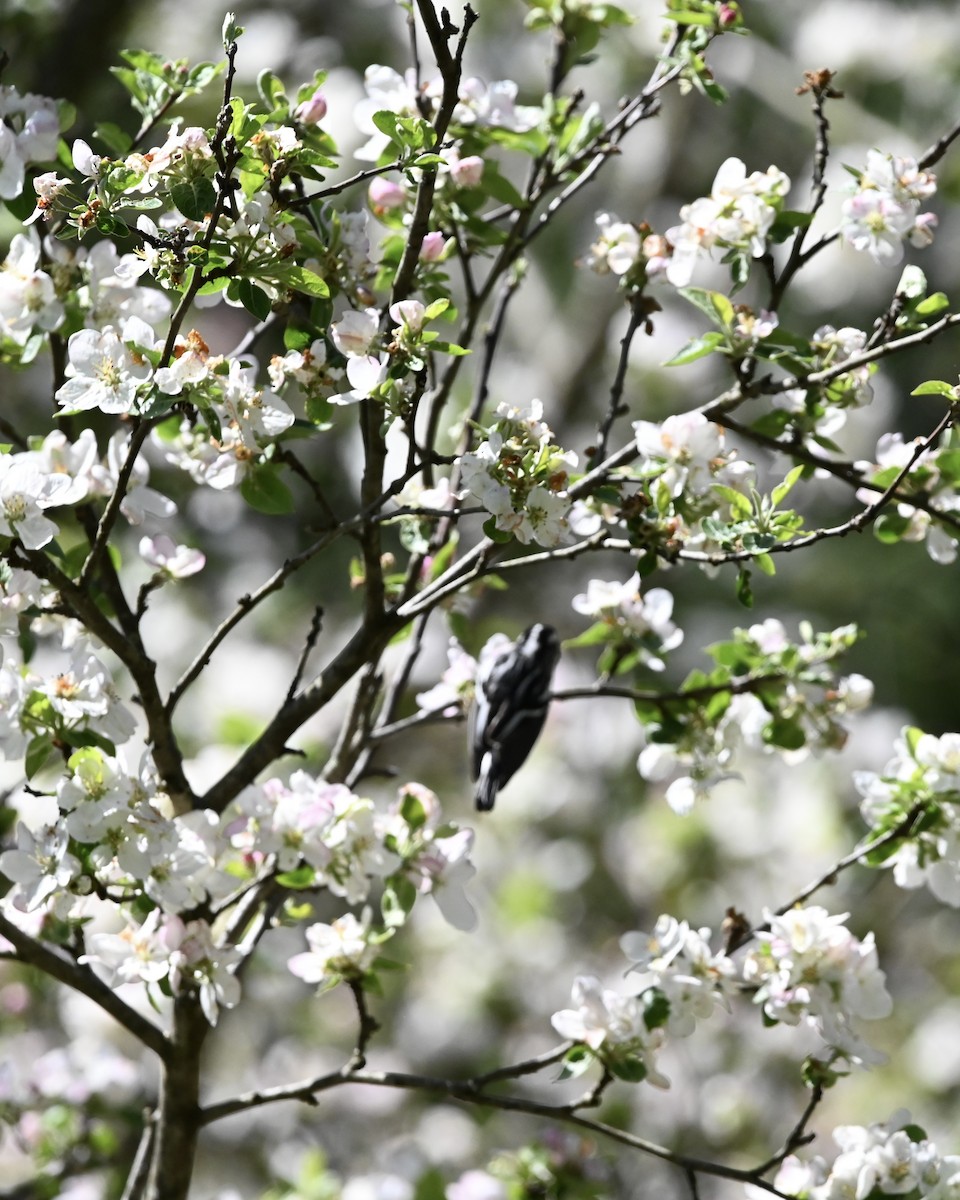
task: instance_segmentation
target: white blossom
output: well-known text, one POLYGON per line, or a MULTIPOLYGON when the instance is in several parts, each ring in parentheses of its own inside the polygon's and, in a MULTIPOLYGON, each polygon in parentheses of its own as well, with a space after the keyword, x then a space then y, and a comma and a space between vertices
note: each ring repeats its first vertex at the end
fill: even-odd
POLYGON ((370 969, 378 953, 378 945, 370 940, 372 909, 366 907, 359 920, 353 914, 347 913, 330 924, 316 923, 305 930, 310 950, 296 955, 287 960, 290 972, 308 984, 322 985, 334 982, 337 977, 358 980, 370 969))
POLYGON ((892 1000, 887 992, 883 973, 879 967, 872 933, 861 941, 852 935, 844 924, 849 914, 830 915, 821 906, 794 907, 781 916, 765 911, 764 916, 770 931, 757 933, 758 946, 748 952, 743 967, 744 978, 758 987, 755 999, 771 1019, 793 1025, 803 1021, 813 1025, 828 1044, 852 1061, 869 1064, 883 1060, 863 1042, 854 1025, 858 1019, 876 1019, 890 1015, 892 1000))

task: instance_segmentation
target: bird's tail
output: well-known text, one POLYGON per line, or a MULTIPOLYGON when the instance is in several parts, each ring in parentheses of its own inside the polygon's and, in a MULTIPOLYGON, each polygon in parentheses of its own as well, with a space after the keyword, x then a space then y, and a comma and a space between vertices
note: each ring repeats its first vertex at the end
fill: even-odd
POLYGON ((498 789, 498 773, 495 758, 491 751, 487 751, 483 756, 481 763, 475 791, 475 802, 477 811, 491 811, 494 805, 498 789))

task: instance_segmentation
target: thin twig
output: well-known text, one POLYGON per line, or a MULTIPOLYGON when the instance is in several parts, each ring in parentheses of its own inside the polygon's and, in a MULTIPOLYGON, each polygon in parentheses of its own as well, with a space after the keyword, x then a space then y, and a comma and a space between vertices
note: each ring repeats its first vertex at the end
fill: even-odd
POLYGON ((751 1184, 778 1197, 784 1194, 763 1178, 759 1168, 738 1168, 676 1152, 627 1131, 581 1115, 567 1105, 551 1105, 520 1096, 491 1094, 482 1090, 474 1079, 461 1082, 441 1078, 389 1071, 379 1072, 352 1070, 349 1065, 342 1070, 301 1083, 253 1092, 201 1109, 198 1122, 205 1126, 218 1120, 268 1104, 293 1100, 316 1105, 319 1094, 332 1088, 350 1084, 437 1093, 468 1104, 543 1117, 590 1131, 686 1170, 751 1184))
MULTIPOLYGON (((830 869, 822 874, 774 912, 776 916, 782 916, 792 909, 802 904, 812 895, 823 887, 834 883, 841 872, 858 863, 866 857, 894 842, 908 837, 922 814, 923 806, 919 804, 914 806, 898 824, 873 840, 855 849, 835 863, 830 869)), ((770 926, 758 926, 756 931, 763 931, 770 926)))
POLYGON ((303 676, 309 655, 315 647, 321 631, 324 609, 318 605, 315 609, 312 617, 310 627, 292 680, 285 701, 289 701, 295 696, 303 676))
POLYGON ((622 402, 631 346, 637 331, 643 323, 647 312, 645 299, 640 291, 632 297, 628 326, 621 341, 621 348, 617 367, 611 388, 607 411, 599 427, 597 451, 595 457, 601 461, 607 459, 609 439, 616 419, 628 410, 622 402))

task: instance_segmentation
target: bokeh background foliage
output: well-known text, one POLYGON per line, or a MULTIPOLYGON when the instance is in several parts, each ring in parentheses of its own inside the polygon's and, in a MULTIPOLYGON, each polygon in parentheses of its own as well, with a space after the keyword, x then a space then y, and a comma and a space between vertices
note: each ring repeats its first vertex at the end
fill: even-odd
MULTIPOLYGON (((391 1048, 384 1061, 453 1076, 549 1046, 549 1013, 566 1002, 571 968, 604 974, 617 959, 617 938, 668 911, 716 928, 729 905, 754 914, 794 893, 862 833, 849 770, 883 765, 899 726, 909 720, 934 733, 960 728, 958 567, 935 567, 920 546, 879 547, 868 533, 821 544, 812 553, 779 557, 777 577, 756 579, 756 608, 749 616, 735 602, 732 569, 711 580, 689 569, 668 577, 687 640, 671 666, 678 680, 730 626, 779 615, 792 629, 801 615, 823 629, 856 620, 867 633, 847 663, 875 680, 878 707, 856 723, 842 755, 789 768, 759 759, 688 819, 675 816, 636 772, 637 725, 623 705, 611 700, 555 705, 543 742, 478 835, 480 933, 459 935, 425 912, 402 937, 409 968, 392 976, 379 1010, 391 1048)), ((960 30, 952 2, 744 0, 751 37, 722 39, 710 61, 732 99, 720 110, 698 95, 667 94, 660 118, 641 124, 611 167, 535 246, 491 386, 491 400, 542 396, 565 445, 584 451, 612 377, 627 314, 611 283, 577 269, 600 208, 664 229, 682 204, 706 192, 721 161, 737 153, 752 171, 776 163, 803 189, 810 172, 814 136, 807 101, 793 92, 806 68, 832 67, 846 98, 831 107, 833 183, 874 144, 896 153, 921 153, 956 117, 960 30)), ((898 892, 883 872, 846 874, 828 903, 874 929, 897 1009, 878 1037, 891 1065, 847 1081, 824 1104, 821 1124, 878 1119, 905 1102, 944 1146, 956 1146, 955 1099, 960 1077, 960 942, 955 915, 920 893, 898 892)), ((357 1088, 306 1112, 286 1104, 223 1123, 206 1134, 197 1196, 235 1185, 244 1199, 279 1181, 317 1182, 317 1154, 345 1175, 436 1166, 444 1176, 538 1134, 537 1125, 357 1088)), ((135 128, 121 89, 108 73, 122 47, 141 46, 193 62, 219 56, 220 8, 208 1, 7 0, 0 7, 0 44, 10 57, 4 80, 72 101, 80 115, 68 136, 88 136, 97 120, 135 128)), ((754 1161, 802 1107, 793 1029, 762 1035, 731 1020, 717 1034, 715 1022, 664 1056, 673 1091, 619 1090, 604 1113, 680 1150, 754 1161)), ((321 595, 329 638, 347 628, 358 601, 347 583, 347 552, 300 574, 221 655, 184 713, 188 752, 211 777, 260 726, 289 678, 309 612, 321 595)), ((293 87, 326 68, 331 131, 345 153, 363 140, 351 121, 367 64, 409 62, 405 13, 391 0, 279 3, 236 5, 243 25, 237 90, 253 95, 257 71, 268 66, 293 87)), ((211 1075, 217 1095, 337 1066, 352 1035, 353 1013, 346 993, 314 1002, 283 968, 300 935, 280 930, 244 984, 253 1001, 224 1016, 211 1075)), ((188 587, 195 618, 157 602, 151 616, 169 645, 170 678, 190 656, 203 621, 228 608, 306 537, 313 518, 304 492, 302 529, 283 532, 227 494, 184 506, 183 519, 217 541, 203 582, 188 587)), ((21 978, 5 968, 0 978, 0 1055, 9 1071, 59 1044, 69 1071, 95 1070, 101 1029, 89 1004, 48 989, 24 1006, 21 978)), ((694 310, 666 299, 653 335, 636 341, 626 391, 633 419, 658 419, 704 402, 724 385, 711 359, 694 372, 660 366, 697 328, 694 310)), ((896 427, 909 438, 929 429, 923 400, 909 396, 919 380, 957 377, 956 333, 885 364, 873 381, 878 400, 851 418, 844 445, 852 457, 871 457, 878 433, 896 427)), ((780 324, 865 326, 891 297, 897 277, 836 247, 797 289, 780 324)), ((515 78, 530 100, 543 91, 550 39, 519 36, 526 7, 517 0, 480 0, 466 67, 486 79, 515 78)), ((568 602, 583 580, 554 566, 482 597, 470 616, 474 650, 496 629, 514 634, 531 619, 550 619, 568 637, 581 627, 568 602)), ((611 36, 574 81, 608 110, 647 77, 661 30, 657 0, 628 0, 636 24, 611 36)), ((465 818, 469 807, 463 728, 453 725, 381 751, 377 765, 434 787, 454 814, 465 818)), ((931 285, 954 298, 960 249, 960 158, 950 154, 938 166, 938 241, 922 261, 931 285)), ((334 498, 355 489, 357 446, 345 433, 333 437, 314 469, 334 498)), ((611 1195, 659 1195, 661 1171, 634 1156, 616 1155, 611 1195)), ((45 400, 50 385, 40 367, 6 381, 2 403, 14 416, 45 400)), ((849 515, 851 496, 825 483, 810 525, 849 515)), ((337 712, 312 721, 303 744, 320 764, 335 734, 337 712)), ((234 314, 217 312, 203 329, 210 345, 229 347, 240 333, 234 314)), ((428 687, 442 667, 446 631, 438 621, 417 682, 428 687)), ((590 662, 569 654, 558 682, 581 682, 590 662)), ((621 563, 590 560, 589 574, 623 573, 621 563)), ((16 1177, 16 1149, 6 1140, 4 1171, 16 1177)), ((209 100, 184 116, 209 123, 209 100)), ((172 472, 162 489, 177 495, 172 472)))

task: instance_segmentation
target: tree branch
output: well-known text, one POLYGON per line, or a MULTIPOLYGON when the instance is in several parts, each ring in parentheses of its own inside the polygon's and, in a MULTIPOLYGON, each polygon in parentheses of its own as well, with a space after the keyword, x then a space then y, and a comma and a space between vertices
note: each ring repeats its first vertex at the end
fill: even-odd
POLYGON ((111 1016, 125 1029, 162 1060, 166 1059, 171 1048, 163 1031, 130 1007, 90 969, 79 964, 63 951, 27 934, 8 918, 0 912, 0 934, 15 947, 20 961, 37 969, 90 999, 111 1016))

